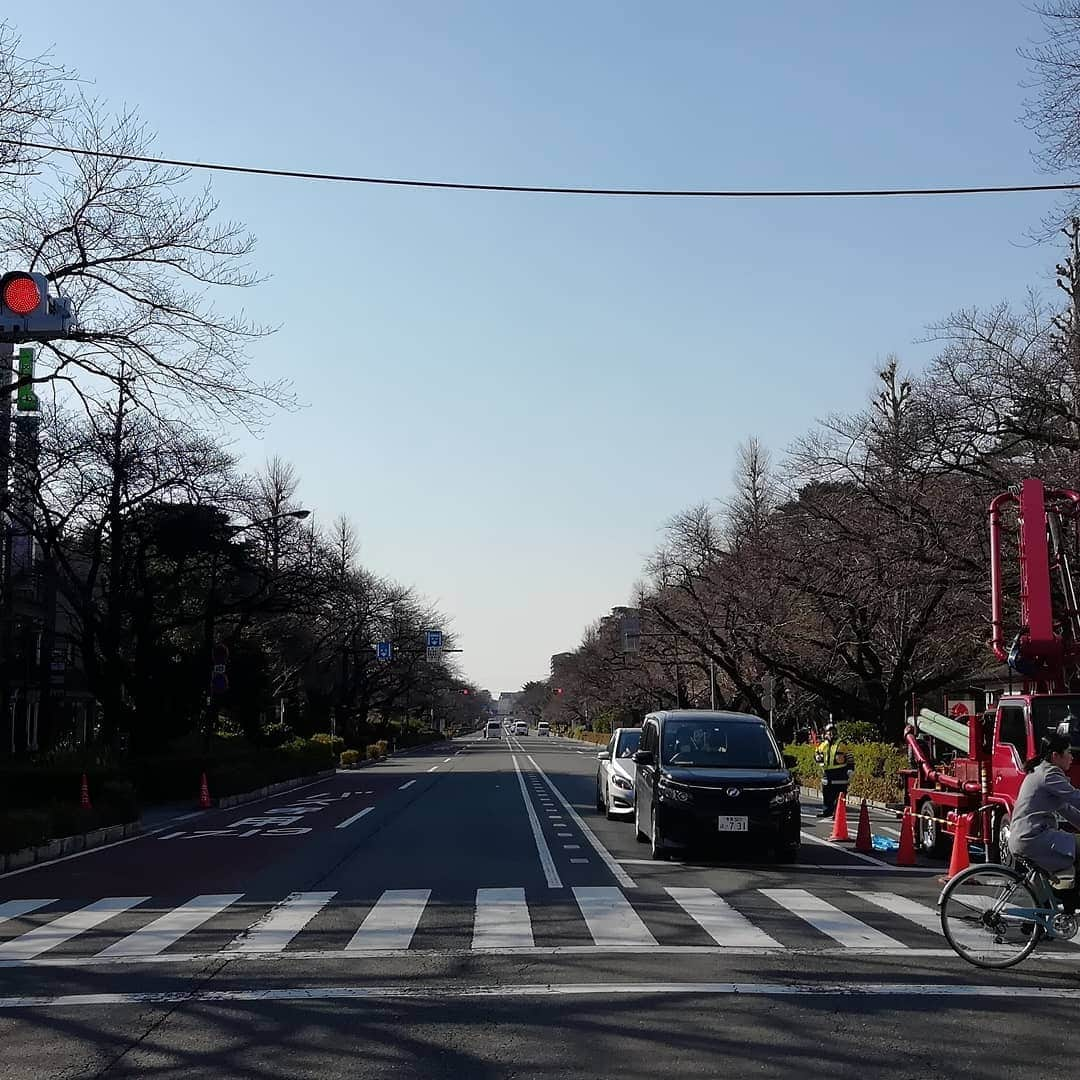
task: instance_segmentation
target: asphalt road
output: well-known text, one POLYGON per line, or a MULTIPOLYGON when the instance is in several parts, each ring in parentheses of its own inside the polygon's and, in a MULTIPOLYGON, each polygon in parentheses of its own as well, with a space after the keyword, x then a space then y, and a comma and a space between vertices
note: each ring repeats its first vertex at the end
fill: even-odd
MULTIPOLYGON (((802 859, 785 866, 740 850, 702 863, 652 862, 628 821, 609 821, 595 811, 595 749, 565 739, 460 740, 233 809, 206 812, 147 836, 0 878, 0 1048, 3 1080, 63 1077, 428 1078, 743 1077, 1029 1077, 1071 1072, 1080 1047, 1074 1016, 1080 997, 1080 948, 1067 944, 1041 950, 1016 972, 988 974, 955 958, 935 926, 939 864, 904 870, 831 844, 807 804, 802 859)), ((874 831, 896 826, 879 817, 874 831)))

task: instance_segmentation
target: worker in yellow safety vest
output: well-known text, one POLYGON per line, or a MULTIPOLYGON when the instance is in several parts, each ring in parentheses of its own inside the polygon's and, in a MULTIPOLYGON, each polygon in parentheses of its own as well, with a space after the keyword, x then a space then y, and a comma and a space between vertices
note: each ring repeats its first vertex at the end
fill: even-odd
POLYGON ((836 725, 831 722, 824 728, 824 739, 815 750, 815 761, 823 768, 822 785, 823 807, 819 814, 822 818, 834 816, 836 806, 840 793, 847 789, 851 769, 848 755, 841 748, 836 725))

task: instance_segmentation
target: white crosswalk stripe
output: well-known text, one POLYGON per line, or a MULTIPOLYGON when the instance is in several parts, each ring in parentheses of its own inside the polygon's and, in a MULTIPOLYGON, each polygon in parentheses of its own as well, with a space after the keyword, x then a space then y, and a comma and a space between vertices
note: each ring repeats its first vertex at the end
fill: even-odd
POLYGON ((623 946, 630 945, 656 945, 656 940, 620 889, 615 887, 574 887, 573 893, 595 943, 599 945, 623 946))
POLYGON ((762 893, 794 914, 816 929, 832 938, 843 946, 853 948, 870 948, 874 947, 903 948, 901 943, 804 889, 763 889, 762 893))
POLYGON ((474 928, 472 944, 473 949, 531 947, 535 944, 524 888, 483 888, 477 890, 474 928))
POLYGON ((431 894, 429 889, 417 890, 389 890, 383 893, 345 948, 346 953, 372 949, 386 949, 399 950, 408 949, 431 894))
POLYGON ((912 922, 931 933, 943 935, 939 913, 935 909, 895 893, 851 890, 852 895, 912 922))
POLYGON ((213 894, 198 896, 184 904, 164 914, 105 949, 98 955, 104 958, 124 956, 156 955, 240 899, 244 894, 213 894))
POLYGON ((33 899, 6 901, 0 904, 0 924, 56 902, 56 898, 51 899, 33 899))
MULTIPOLYGON (((830 893, 829 901, 805 889, 782 888, 754 890, 773 902, 767 933, 745 909, 745 891, 728 899, 709 888, 670 886, 637 909, 621 887, 573 887, 576 917, 534 923, 534 915, 550 901, 550 893, 538 891, 531 910, 525 887, 478 888, 471 904, 471 941, 460 921, 448 932, 438 919, 432 922, 433 948, 495 950, 581 946, 583 933, 593 947, 702 947, 701 930, 718 947, 734 949, 883 949, 895 954, 915 947, 884 933, 841 906, 846 895, 865 912, 871 906, 926 938, 921 947, 940 948, 942 934, 934 906, 890 891, 851 890, 830 893), (824 938, 807 946, 807 925, 824 938), (669 906, 662 914, 656 900, 669 906)), ((201 929, 214 934, 215 918, 233 912, 245 894, 207 894, 194 897, 167 910, 160 907, 142 928, 101 926, 110 919, 151 899, 147 897, 108 897, 56 916, 38 915, 42 924, 0 942, 0 966, 36 962, 131 962, 203 956, 184 946, 185 938, 201 929), (77 938, 91 932, 112 936, 95 955, 79 948, 77 938)), ((346 954, 410 950, 433 893, 428 889, 399 889, 382 891, 362 919, 346 928, 352 937, 327 948, 319 932, 314 951, 346 954)), ((338 895, 334 892, 295 892, 272 907, 237 935, 233 916, 226 923, 231 941, 216 951, 221 955, 250 955, 305 951, 303 936, 316 916, 338 895)), ((0 923, 9 923, 61 901, 48 899, 0 900, 0 923)), ((341 904, 336 926, 351 905, 341 904)))
POLYGON ((678 905, 706 931, 716 943, 723 946, 781 948, 780 943, 756 926, 745 916, 736 911, 710 888, 668 887, 666 891, 678 905))
POLYGON ((50 950, 95 927, 116 915, 150 899, 146 896, 136 897, 108 897, 57 918, 48 923, 0 945, 0 960, 29 959, 50 950))
POLYGON ((290 942, 336 894, 336 892, 298 892, 292 894, 269 911, 264 918, 247 929, 234 940, 227 951, 242 952, 275 952, 284 950, 290 942))

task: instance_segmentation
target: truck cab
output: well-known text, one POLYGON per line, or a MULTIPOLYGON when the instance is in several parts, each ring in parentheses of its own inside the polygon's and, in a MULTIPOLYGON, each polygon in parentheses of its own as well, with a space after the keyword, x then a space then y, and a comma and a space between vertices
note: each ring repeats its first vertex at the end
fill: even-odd
MULTIPOLYGON (((1008 861, 1012 811, 1024 778, 1023 763, 1036 754, 1040 738, 1067 723, 1080 747, 1080 694, 1003 694, 993 709, 966 719, 942 716, 925 709, 912 721, 908 738, 913 768, 905 773, 906 803, 917 817, 919 846, 928 854, 942 852, 945 837, 954 832, 957 815, 971 814, 969 836, 975 841, 990 840, 993 858, 1008 861)), ((1080 756, 1070 771, 1070 781, 1080 788, 1080 756)))

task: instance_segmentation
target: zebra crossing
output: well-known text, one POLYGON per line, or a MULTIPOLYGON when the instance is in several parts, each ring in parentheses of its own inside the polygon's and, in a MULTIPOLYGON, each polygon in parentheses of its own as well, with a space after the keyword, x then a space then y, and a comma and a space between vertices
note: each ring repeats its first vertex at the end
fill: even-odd
POLYGON ((749 889, 726 898, 708 887, 671 887, 648 895, 636 889, 632 899, 619 887, 573 887, 560 906, 520 888, 479 888, 467 912, 424 889, 387 889, 372 903, 335 902, 334 891, 298 891, 275 903, 244 904, 244 893, 198 895, 164 912, 154 908, 147 896, 105 897, 73 910, 49 912, 61 900, 45 898, 0 902, 0 968, 33 963, 111 963, 185 960, 205 957, 310 956, 360 957, 422 949, 425 924, 429 938, 448 917, 456 928, 444 951, 527 952, 531 950, 648 950, 831 951, 897 956, 944 945, 937 911, 932 905, 889 891, 830 890, 829 899, 802 888, 749 889), (192 948, 190 938, 216 929, 216 945, 192 948), (152 915, 132 930, 130 923, 152 915), (335 934, 337 945, 325 944, 335 934))

